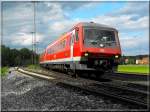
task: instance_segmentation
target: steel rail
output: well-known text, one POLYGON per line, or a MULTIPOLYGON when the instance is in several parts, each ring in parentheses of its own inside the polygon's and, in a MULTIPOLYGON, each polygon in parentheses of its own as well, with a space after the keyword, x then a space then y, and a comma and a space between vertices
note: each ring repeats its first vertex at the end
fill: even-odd
MULTIPOLYGON (((137 89, 132 88, 134 87, 129 87, 121 85, 122 86, 116 85, 112 85, 110 86, 115 86, 115 88, 128 90, 129 91, 134 92, 138 92, 142 94, 146 94, 144 95, 148 94, 149 96, 149 92, 143 90, 137 89)), ((35 71, 37 72, 30 70, 26 70, 30 72, 37 73, 42 74, 40 73, 42 72, 39 72, 35 71)), ((50 76, 48 74, 44 73, 42 73, 43 75, 50 76)), ((58 72, 52 71, 50 72, 55 73, 56 73, 58 72)), ((105 83, 105 85, 111 84, 109 83, 105 83)), ((47 70, 47 72, 48 72, 48 71, 47 70)), ((59 73, 60 73, 60 72, 59 71, 59 73)), ((118 80, 117 79, 117 81, 118 81, 118 80)), ((101 84, 102 84, 102 83, 101 82, 101 84)), ((132 84, 133 84, 133 83, 132 82, 132 84)), ((139 86, 139 85, 138 84, 138 86, 139 86)), ((145 87, 145 86, 144 85, 144 87, 145 87)))
MULTIPOLYGON (((121 101, 130 103, 135 105, 138 106, 145 108, 149 108, 147 102, 146 102, 139 100, 136 99, 136 100, 132 98, 127 97, 115 94, 116 93, 112 93, 104 88, 103 89, 101 88, 99 92, 96 87, 95 90, 93 87, 85 86, 81 86, 77 85, 69 84, 63 82, 59 82, 59 84, 71 87, 80 89, 84 90, 93 94, 102 95, 116 99, 118 99, 120 101, 121 99, 121 101)), ((21 72, 22 73, 32 76, 37 78, 41 78, 42 77, 36 76, 34 76, 29 73, 21 72)), ((40 74, 48 76, 48 75, 40 73, 40 74)), ((107 86, 109 85, 104 85, 107 86)), ((35 71, 34 73, 36 73, 35 71)))
POLYGON ((142 108, 148 109, 149 108, 147 103, 144 102, 139 100, 131 99, 133 98, 123 97, 122 96, 112 93, 109 92, 111 91, 107 91, 104 89, 102 90, 101 88, 101 91, 99 91, 89 88, 79 86, 75 85, 65 84, 67 83, 61 83, 62 85, 69 86, 73 88, 76 88, 87 91, 93 94, 100 95, 101 95, 115 99, 117 99, 117 100, 125 102, 136 105, 136 106, 140 106, 142 108))
POLYGON ((118 88, 116 89, 124 90, 132 92, 136 92, 144 95, 150 95, 150 93, 147 91, 145 91, 137 89, 130 87, 129 87, 122 85, 121 86, 119 85, 114 84, 110 85, 112 83, 103 83, 101 84, 97 84, 100 85, 105 86, 109 86, 113 88, 118 88))

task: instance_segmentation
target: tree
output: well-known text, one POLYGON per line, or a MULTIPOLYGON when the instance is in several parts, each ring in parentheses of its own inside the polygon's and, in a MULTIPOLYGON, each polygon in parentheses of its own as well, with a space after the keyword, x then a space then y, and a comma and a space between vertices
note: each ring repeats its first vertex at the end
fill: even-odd
POLYGON ((1 47, 1 56, 2 66, 9 66, 9 62, 10 58, 9 60, 10 53, 10 49, 9 48, 4 46, 3 44, 1 47))
MULTIPOLYGON (((10 48, 3 45, 1 45, 1 52, 2 56, 1 54, 2 58, 1 57, 2 61, 2 66, 16 66, 20 65, 19 66, 23 65, 27 65, 32 64, 32 58, 33 52, 26 48, 23 48, 19 50, 15 49, 10 49, 10 48)), ((36 62, 38 62, 38 57, 40 57, 36 54, 35 53, 36 57, 36 62)))

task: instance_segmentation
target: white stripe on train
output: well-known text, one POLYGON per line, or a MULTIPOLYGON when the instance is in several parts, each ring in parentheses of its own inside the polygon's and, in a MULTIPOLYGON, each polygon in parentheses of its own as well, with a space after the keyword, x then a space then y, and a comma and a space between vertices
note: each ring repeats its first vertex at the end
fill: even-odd
POLYGON ((78 57, 68 58, 58 59, 54 60, 50 60, 42 62, 40 62, 40 64, 53 62, 65 62, 76 61, 80 61, 81 57, 80 56, 78 57))

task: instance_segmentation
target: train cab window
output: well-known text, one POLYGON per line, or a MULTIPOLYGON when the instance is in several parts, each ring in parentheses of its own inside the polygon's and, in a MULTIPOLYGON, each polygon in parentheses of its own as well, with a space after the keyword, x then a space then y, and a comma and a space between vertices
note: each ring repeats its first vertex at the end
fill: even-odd
POLYGON ((84 38, 84 43, 86 47, 114 47, 116 46, 115 33, 114 31, 107 30, 103 30, 96 28, 88 28, 84 30, 84 36, 85 40, 84 38))

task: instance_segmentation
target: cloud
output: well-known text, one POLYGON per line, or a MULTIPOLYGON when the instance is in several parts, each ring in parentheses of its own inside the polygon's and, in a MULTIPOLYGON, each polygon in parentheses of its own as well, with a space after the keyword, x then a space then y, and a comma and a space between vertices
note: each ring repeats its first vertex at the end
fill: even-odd
MULTIPOLYGON (((121 44, 123 48, 123 53, 128 54, 141 53, 139 52, 143 53, 147 52, 148 40, 149 35, 144 35, 143 33, 135 38, 132 34, 137 34, 138 32, 142 32, 147 33, 149 28, 148 3, 149 2, 144 2, 140 3, 132 2, 127 3, 124 7, 106 14, 101 15, 89 18, 80 18, 82 17, 74 18, 69 18, 69 14, 74 12, 81 8, 91 8, 95 6, 97 2, 38 2, 36 5, 36 24, 37 38, 40 42, 38 47, 40 52, 50 43, 55 40, 63 33, 67 31, 79 22, 88 22, 93 21, 97 23, 104 24, 111 26, 118 29, 121 34, 120 37, 121 44), (138 49, 143 49, 139 51, 138 50, 138 49), (140 46, 143 45, 143 47, 140 46)), ((6 5, 4 2, 4 24, 3 30, 4 32, 4 37, 6 41, 5 43, 11 47, 12 46, 23 47, 27 46, 31 46, 32 40, 32 36, 30 32, 33 31, 33 4, 29 2, 12 2, 10 3, 6 2, 6 5)), ((89 12, 84 12, 87 13, 89 12)))
POLYGON ((77 9, 85 7, 86 9, 86 7, 90 7, 94 5, 95 4, 97 3, 95 2, 90 2, 74 1, 69 1, 71 2, 67 1, 69 2, 41 2, 37 3, 38 10, 37 8, 38 14, 40 11, 39 17, 41 17, 41 20, 42 18, 45 22, 52 21, 56 21, 65 19, 69 19, 68 15, 70 14, 67 12, 71 11, 72 12, 73 10, 77 10, 77 9))
POLYGON ((146 31, 142 34, 138 34, 138 32, 135 36, 134 34, 133 36, 127 33, 123 33, 123 34, 121 33, 119 34, 121 47, 122 49, 123 54, 129 55, 133 55, 138 54, 136 55, 141 54, 148 54, 149 50, 149 40, 148 36, 149 38, 148 30, 146 31))
MULTIPOLYGON (((15 44, 22 46, 23 45, 24 46, 28 46, 32 45, 32 41, 33 35, 31 34, 22 33, 18 33, 19 34, 15 35, 15 37, 12 37, 11 42, 12 45, 17 45, 15 44)), ((36 34, 36 42, 40 42, 43 41, 43 35, 39 34, 36 34)))
POLYGON ((147 16, 142 17, 136 20, 134 20, 130 19, 134 16, 136 15, 122 15, 114 17, 110 16, 106 15, 108 16, 99 16, 92 19, 94 21, 98 23, 108 24, 108 25, 118 28, 120 30, 143 30, 148 29, 149 25, 149 17, 147 16))
POLYGON ((32 4, 29 2, 4 2, 3 5, 4 9, 2 10, 4 11, 3 14, 4 22, 6 22, 6 23, 11 21, 11 23, 16 22, 16 20, 28 20, 32 19, 33 15, 33 4, 32 4))
POLYGON ((37 18, 38 16, 40 20, 41 19, 45 22, 59 20, 67 18, 66 17, 66 16, 62 9, 60 4, 56 3, 48 3, 50 2, 46 3, 48 2, 44 3, 46 2, 37 4, 38 8, 37 12, 38 10, 37 18), (44 9, 40 9, 43 7, 44 7, 44 9))
POLYGON ((146 37, 135 36, 133 37, 125 36, 127 37, 123 36, 125 37, 120 38, 120 41, 123 48, 134 49, 138 47, 142 47, 140 46, 143 45, 147 44, 148 46, 148 38, 146 37))
POLYGON ((92 6, 97 5, 98 2, 92 1, 68 1, 66 2, 46 2, 44 3, 51 7, 53 4, 56 4, 60 6, 62 10, 67 11, 71 11, 76 10, 80 8, 94 7, 92 6))
POLYGON ((135 15, 135 14, 139 16, 139 17, 143 16, 147 16, 149 11, 149 2, 147 1, 140 2, 136 1, 138 2, 135 1, 133 2, 124 2, 127 3, 124 7, 116 11, 109 13, 108 15, 114 16, 123 15, 135 15))
POLYGON ((27 2, 4 2, 3 5, 3 31, 4 37, 8 38, 12 38, 11 35, 14 34, 25 32, 31 32, 33 29, 33 11, 32 4, 27 2))
POLYGON ((70 29, 72 29, 70 28, 74 25, 72 24, 76 22, 69 20, 64 20, 62 21, 58 21, 54 22, 49 26, 49 30, 54 33, 55 32, 57 32, 59 35, 59 32, 62 33, 65 31, 68 31, 70 29))

